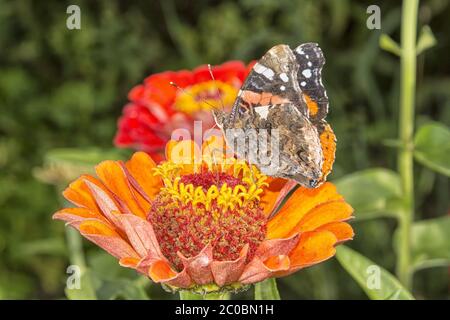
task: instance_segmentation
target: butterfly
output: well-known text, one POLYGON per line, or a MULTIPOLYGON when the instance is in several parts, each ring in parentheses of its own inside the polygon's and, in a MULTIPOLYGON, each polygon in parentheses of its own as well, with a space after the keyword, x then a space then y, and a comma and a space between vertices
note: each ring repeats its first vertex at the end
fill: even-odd
MULTIPOLYGON (((291 179, 308 188, 314 188, 323 183, 330 172, 335 159, 336 139, 332 129, 325 119, 328 112, 329 101, 321 77, 321 71, 326 59, 317 43, 304 43, 292 50, 288 45, 282 44, 273 47, 254 65, 237 96, 230 112, 217 109, 213 110, 213 115, 217 125, 223 132, 228 144, 233 145, 230 140, 236 137, 236 132, 269 132, 268 137, 275 141, 274 131, 277 137, 277 144, 257 144, 257 148, 264 152, 277 155, 276 166, 267 166, 260 164, 257 157, 253 157, 252 163, 258 166, 263 173, 271 176, 291 179)), ((236 152, 241 157, 246 157, 256 149, 248 146, 246 151, 236 152)), ((247 136, 246 144, 251 139, 247 136)))

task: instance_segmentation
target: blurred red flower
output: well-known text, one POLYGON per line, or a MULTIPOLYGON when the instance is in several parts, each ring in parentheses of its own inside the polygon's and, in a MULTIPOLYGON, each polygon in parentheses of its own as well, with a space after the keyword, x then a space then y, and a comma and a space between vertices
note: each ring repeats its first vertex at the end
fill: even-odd
POLYGON ((167 71, 151 75, 145 79, 143 83, 136 86, 130 91, 128 97, 130 101, 125 107, 122 115, 118 122, 118 130, 114 140, 116 146, 133 148, 152 154, 155 158, 159 158, 164 149, 165 144, 170 140, 172 131, 180 128, 189 129, 192 133, 194 120, 203 120, 203 129, 207 129, 213 126, 214 122, 210 111, 213 107, 230 108, 252 65, 246 66, 242 61, 230 61, 221 65, 212 67, 212 71, 215 81, 211 78, 207 65, 202 65, 191 71, 186 70, 176 71, 167 71), (172 86, 171 82, 175 83, 179 88, 172 86))

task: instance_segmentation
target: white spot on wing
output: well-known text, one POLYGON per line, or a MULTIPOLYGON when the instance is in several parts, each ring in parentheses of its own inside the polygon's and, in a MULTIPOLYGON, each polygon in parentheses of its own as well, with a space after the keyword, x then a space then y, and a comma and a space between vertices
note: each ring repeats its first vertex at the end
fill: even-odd
POLYGON ((288 82, 289 80, 288 75, 287 77, 286 73, 281 73, 279 76, 283 82, 288 82))
POLYGON ((306 64, 310 67, 312 66, 312 62, 310 61, 306 64))
POLYGON ((255 72, 263 75, 270 80, 273 80, 274 72, 273 70, 258 63, 256 63, 253 68, 253 69, 255 72))
POLYGON ((258 63, 256 63, 253 68, 254 71, 261 74, 266 68, 262 65, 258 63))
POLYGON ((303 55, 304 53, 304 52, 300 46, 296 48, 296 52, 299 54, 303 55))
POLYGON ((286 88, 283 84, 281 87, 280 85, 280 90, 283 91, 285 91, 286 88))
POLYGON ((307 82, 303 81, 299 84, 304 87, 306 84, 306 83, 307 82))
POLYGON ((262 106, 256 107, 254 108, 255 112, 259 114, 260 117, 266 120, 269 112, 269 105, 265 105, 267 106, 262 106))
POLYGON ((310 78, 312 74, 310 69, 306 69, 302 71, 302 75, 307 78, 310 78))
POLYGON ((273 80, 274 72, 272 69, 269 68, 265 71, 264 71, 263 75, 270 80, 273 80))

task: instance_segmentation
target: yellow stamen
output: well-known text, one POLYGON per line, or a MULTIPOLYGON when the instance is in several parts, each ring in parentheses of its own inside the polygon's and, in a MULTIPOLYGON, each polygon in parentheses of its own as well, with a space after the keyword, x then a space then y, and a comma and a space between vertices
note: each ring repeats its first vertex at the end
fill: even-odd
MULTIPOLYGON (((213 184, 206 190, 201 186, 195 186, 191 183, 187 184, 181 182, 181 178, 180 174, 183 170, 183 165, 167 161, 160 164, 154 169, 154 174, 160 176, 164 182, 164 186, 160 191, 169 195, 174 199, 181 201, 182 203, 196 205, 203 205, 207 211, 210 209, 212 204, 215 203, 224 210, 230 209, 232 210, 238 207, 242 207, 250 202, 260 200, 260 194, 263 193, 263 188, 269 186, 266 181, 267 177, 259 172, 257 168, 253 166, 251 167, 243 161, 232 158, 215 170, 220 170, 223 172, 229 172, 234 178, 238 178, 242 183, 231 187, 225 182, 219 186, 213 184)), ((210 170, 210 172, 215 172, 213 168, 206 166, 205 170, 210 170)))

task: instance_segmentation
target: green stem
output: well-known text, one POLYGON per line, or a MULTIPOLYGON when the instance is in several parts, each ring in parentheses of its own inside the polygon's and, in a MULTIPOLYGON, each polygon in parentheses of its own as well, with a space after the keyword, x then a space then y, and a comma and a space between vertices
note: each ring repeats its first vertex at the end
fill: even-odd
POLYGON ((414 111, 415 97, 416 75, 416 38, 417 22, 418 0, 404 0, 402 11, 401 42, 401 85, 400 102, 399 125, 399 139, 402 145, 398 152, 398 168, 401 179, 404 206, 399 221, 399 226, 400 246, 398 254, 397 269, 397 275, 405 287, 411 289, 412 283, 410 266, 411 266, 410 234, 411 226, 414 216, 413 153, 414 111))
POLYGON ((271 278, 255 284, 255 300, 280 300, 280 296, 277 287, 276 280, 273 278, 271 278))
POLYGON ((66 227, 66 233, 67 243, 69 251, 69 255, 70 263, 78 266, 84 271, 86 267, 86 263, 85 258, 83 252, 82 243, 82 239, 78 231, 70 227, 66 227))

